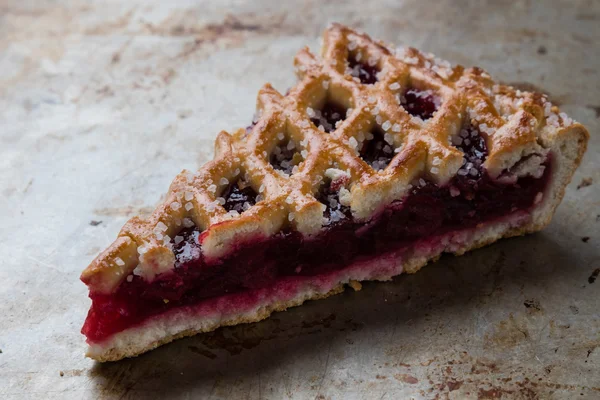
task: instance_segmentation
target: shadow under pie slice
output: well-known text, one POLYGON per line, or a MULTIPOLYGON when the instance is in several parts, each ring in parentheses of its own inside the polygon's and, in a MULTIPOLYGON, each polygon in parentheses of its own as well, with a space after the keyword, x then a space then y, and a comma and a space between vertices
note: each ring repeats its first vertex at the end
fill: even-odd
POLYGON ((359 289, 362 280, 387 280, 404 272, 412 273, 445 252, 459 255, 502 238, 538 231, 548 224, 585 150, 588 138, 586 129, 553 106, 544 95, 519 91, 497 84, 482 69, 457 67, 411 48, 394 50, 336 23, 326 30, 322 60, 303 49, 294 60, 299 82, 284 96, 267 84, 260 90, 256 120, 248 128, 217 135, 215 158, 195 172, 183 171, 172 184, 165 200, 148 219, 134 218, 123 227, 117 239, 89 265, 80 278, 89 288, 92 304, 82 330, 89 345, 88 356, 99 361, 112 361, 140 354, 175 339, 231 325, 260 321, 276 311, 341 292, 346 285, 359 289))

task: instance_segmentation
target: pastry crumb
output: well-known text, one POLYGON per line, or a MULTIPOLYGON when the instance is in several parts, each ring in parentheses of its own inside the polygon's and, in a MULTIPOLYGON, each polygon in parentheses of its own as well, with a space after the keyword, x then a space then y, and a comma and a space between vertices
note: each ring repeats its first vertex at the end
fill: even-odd
POLYGON ((589 177, 585 177, 587 178, 583 178, 577 187, 577 190, 587 187, 592 185, 593 181, 593 179, 589 177))
POLYGON ((360 291, 362 288, 362 284, 358 281, 354 280, 350 280, 348 284, 354 291, 360 291))

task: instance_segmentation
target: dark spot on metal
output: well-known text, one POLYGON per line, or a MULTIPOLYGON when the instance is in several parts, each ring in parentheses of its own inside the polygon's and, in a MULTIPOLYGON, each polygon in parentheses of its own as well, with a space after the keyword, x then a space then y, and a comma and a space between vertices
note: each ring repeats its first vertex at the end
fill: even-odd
POLYGON ((584 236, 586 237, 582 237, 581 240, 582 242, 587 243, 590 239, 590 237, 588 236, 584 236))
POLYGON ((327 317, 320 320, 318 320, 310 322, 302 322, 302 328, 306 329, 307 328, 311 328, 317 326, 322 326, 327 328, 331 326, 331 322, 335 320, 336 316, 332 314, 327 317))
POLYGON ((544 46, 542 45, 538 47, 537 52, 538 54, 543 55, 547 54, 547 48, 544 46))
POLYGON ((569 306, 569 308, 573 313, 574 314, 578 314, 579 312, 579 311, 578 307, 574 306, 569 306))
POLYGON ((177 25, 171 29, 171 34, 174 36, 179 36, 184 34, 185 32, 185 27, 182 25, 177 25))
POLYGON ((600 268, 596 268, 592 273, 588 279, 588 283, 593 284, 596 280, 597 278, 600 274, 600 268))
POLYGON ((538 311, 542 310, 541 309, 541 307, 538 301, 533 299, 532 299, 525 300, 524 305, 524 306, 528 308, 532 308, 538 311))
POLYGON ((600 118, 600 106, 596 105, 586 105, 586 108, 588 108, 594 111, 595 112, 595 116, 596 118, 600 118))
POLYGON ((97 226, 101 224, 103 222, 100 220, 91 220, 89 224, 92 226, 97 226))
POLYGON ((599 19, 600 19, 600 15, 599 14, 589 13, 581 13, 576 15, 576 19, 579 20, 584 20, 593 21, 599 19))
POLYGON ((188 346, 188 349, 193 352, 204 356, 210 359, 214 359, 217 358, 217 355, 207 350, 199 348, 200 347, 194 346, 188 346))

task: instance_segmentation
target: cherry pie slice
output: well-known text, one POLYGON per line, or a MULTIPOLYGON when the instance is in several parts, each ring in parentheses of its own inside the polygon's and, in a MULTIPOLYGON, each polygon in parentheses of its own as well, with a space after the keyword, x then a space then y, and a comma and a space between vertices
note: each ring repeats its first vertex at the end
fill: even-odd
POLYGON ((217 135, 215 158, 196 172, 183 171, 172 183, 165 202, 147 219, 133 218, 124 226, 115 242, 92 262, 80 277, 89 287, 92 305, 82 330, 89 345, 88 356, 102 362, 138 355, 173 340, 225 326, 260 321, 276 311, 341 292, 346 284, 358 291, 362 280, 387 280, 403 272, 413 273, 445 252, 459 255, 506 237, 538 231, 548 224, 585 150, 588 138, 586 129, 553 106, 544 95, 516 90, 493 82, 488 74, 479 68, 464 69, 411 48, 394 49, 338 24, 325 31, 322 60, 304 49, 296 57, 295 66, 300 82, 284 96, 267 84, 258 95, 257 116, 249 128, 217 135))

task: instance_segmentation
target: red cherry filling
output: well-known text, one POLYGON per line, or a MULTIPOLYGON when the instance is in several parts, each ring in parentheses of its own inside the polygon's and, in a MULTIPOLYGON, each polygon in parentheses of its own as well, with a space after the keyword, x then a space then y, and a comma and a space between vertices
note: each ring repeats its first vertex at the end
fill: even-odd
POLYGON ((379 129, 375 129, 367 135, 366 139, 363 142, 359 153, 362 159, 374 169, 377 171, 386 168, 391 161, 394 155, 394 148, 385 141, 383 132, 379 129))
MULTIPOLYGON (((546 186, 551 172, 551 159, 546 160, 543 174, 540 178, 522 177, 515 183, 504 183, 492 179, 480 165, 488 153, 476 130, 468 127, 469 140, 456 144, 465 154, 466 163, 472 162, 477 174, 458 175, 447 185, 441 187, 421 179, 404 199, 393 202, 378 215, 366 223, 353 220, 349 209, 340 203, 339 192, 343 182, 337 180, 323 185, 316 197, 327 206, 324 215, 330 221, 316 238, 306 240, 297 232, 283 231, 267 239, 258 239, 253 243, 242 243, 220 260, 208 260, 203 257, 200 244, 201 236, 197 228, 189 227, 178 234, 173 245, 176 261, 174 270, 158 276, 150 283, 137 276, 127 279, 111 294, 90 293, 93 303, 82 331, 93 342, 99 342, 122 330, 136 325, 147 319, 177 307, 197 305, 208 299, 270 286, 279 279, 322 275, 342 269, 357 259, 364 260, 377 257, 391 251, 409 247, 417 241, 428 240, 451 232, 475 227, 482 223, 493 221, 518 211, 527 212, 535 205, 546 186), (480 160, 476 168, 474 160, 480 160)), ((256 193, 247 186, 232 184, 224 196, 226 209, 244 210, 244 204, 254 204, 256 193)))
POLYGON ((357 61, 355 57, 350 57, 348 60, 348 65, 350 69, 350 75, 353 77, 359 78, 360 82, 364 84, 373 84, 378 81, 377 76, 379 70, 376 65, 370 66, 372 65, 362 63, 357 61))
POLYGON ((256 203, 257 194, 248 183, 242 180, 237 181, 229 186, 222 195, 225 200, 223 207, 228 211, 234 210, 241 214, 256 203))
POLYGON ((413 116, 420 117, 423 121, 431 118, 440 105, 440 98, 431 90, 422 91, 417 89, 411 88, 406 91, 400 98, 400 103, 407 112, 413 116))
POLYGON ((346 117, 346 109, 338 104, 333 102, 328 102, 319 110, 314 110, 314 115, 310 118, 314 125, 323 131, 328 133, 336 129, 338 122, 343 121, 346 117))

